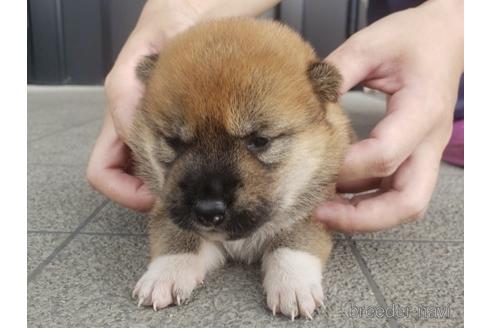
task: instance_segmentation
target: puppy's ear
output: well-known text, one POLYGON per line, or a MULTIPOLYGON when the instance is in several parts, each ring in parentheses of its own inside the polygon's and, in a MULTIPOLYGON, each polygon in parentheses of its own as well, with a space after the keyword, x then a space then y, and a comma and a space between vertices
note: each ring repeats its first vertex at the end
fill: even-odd
POLYGON ((321 62, 316 62, 310 64, 308 68, 308 75, 311 82, 313 86, 314 91, 319 98, 323 102, 337 102, 339 96, 342 79, 341 75, 336 67, 329 63, 321 62))
POLYGON ((137 76, 139 80, 146 84, 153 70, 158 59, 158 54, 153 54, 151 55, 145 56, 142 61, 138 64, 136 71, 137 76))

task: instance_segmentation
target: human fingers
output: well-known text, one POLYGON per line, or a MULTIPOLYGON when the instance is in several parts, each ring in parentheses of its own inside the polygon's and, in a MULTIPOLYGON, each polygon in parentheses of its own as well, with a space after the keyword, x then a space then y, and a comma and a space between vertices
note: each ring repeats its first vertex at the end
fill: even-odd
POLYGON ((414 154, 399 168, 392 180, 390 188, 377 191, 377 192, 354 197, 348 202, 331 201, 323 204, 315 210, 314 215, 316 220, 325 224, 326 228, 349 233, 369 232, 387 229, 402 223, 419 218, 423 215, 430 199, 436 182, 439 168, 440 158, 439 152, 430 145, 424 144, 416 150, 414 154))
POLYGON ((387 114, 376 126, 371 133, 370 137, 352 145, 349 150, 339 173, 338 186, 341 190, 350 191, 358 191, 350 186, 357 185, 357 181, 390 176, 396 171, 401 164, 428 135, 435 126, 448 118, 442 109, 443 106, 436 101, 422 100, 417 91, 405 89, 393 95, 389 100, 387 114))
POLYGON ((141 211, 147 211, 152 207, 155 199, 150 193, 146 185, 138 178, 127 173, 126 169, 130 159, 129 150, 115 132, 110 115, 107 115, 100 135, 97 140, 92 152, 87 169, 87 178, 90 184, 97 190, 114 201, 126 207, 141 211))

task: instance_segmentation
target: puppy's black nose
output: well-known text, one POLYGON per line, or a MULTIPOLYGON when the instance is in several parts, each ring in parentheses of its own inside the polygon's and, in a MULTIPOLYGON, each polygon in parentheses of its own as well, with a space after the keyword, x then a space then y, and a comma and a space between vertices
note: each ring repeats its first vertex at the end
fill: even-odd
POLYGON ((194 206, 194 210, 197 216, 199 221, 204 225, 209 226, 216 226, 220 224, 224 219, 226 210, 226 206, 223 200, 213 199, 206 199, 204 200, 198 200, 194 206))

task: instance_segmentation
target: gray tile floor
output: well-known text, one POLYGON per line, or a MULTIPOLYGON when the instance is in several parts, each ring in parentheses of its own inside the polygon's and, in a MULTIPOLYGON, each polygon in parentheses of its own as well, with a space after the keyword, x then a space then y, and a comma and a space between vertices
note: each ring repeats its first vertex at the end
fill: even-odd
MULTIPOLYGON (((272 317, 266 307, 262 292, 259 267, 232 263, 209 277, 206 284, 195 292, 188 305, 170 308, 156 313, 149 309, 138 309, 130 294, 134 284, 145 269, 147 253, 146 216, 118 207, 90 189, 84 178, 86 161, 101 124, 104 102, 103 89, 88 87, 29 87, 28 93, 28 322, 30 327, 208 327, 292 327, 299 326, 324 327, 463 327, 463 170, 443 164, 437 188, 425 219, 385 232, 361 235, 350 238, 338 235, 332 257, 325 274, 326 307, 309 323, 301 319, 293 323, 281 317, 272 317)), ((361 136, 365 136, 383 113, 384 101, 377 97, 354 93, 344 97, 343 102, 361 136)))

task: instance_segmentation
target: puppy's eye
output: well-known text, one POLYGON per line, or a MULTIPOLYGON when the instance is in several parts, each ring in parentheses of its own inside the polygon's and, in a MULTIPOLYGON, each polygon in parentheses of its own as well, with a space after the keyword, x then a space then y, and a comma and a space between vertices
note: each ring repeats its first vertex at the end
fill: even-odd
POLYGON ((180 138, 176 137, 165 137, 165 140, 168 145, 176 151, 179 151, 185 148, 186 145, 180 138))
POLYGON ((247 147, 250 151, 255 152, 260 152, 266 150, 270 144, 270 139, 265 137, 256 136, 252 136, 247 142, 247 147))

